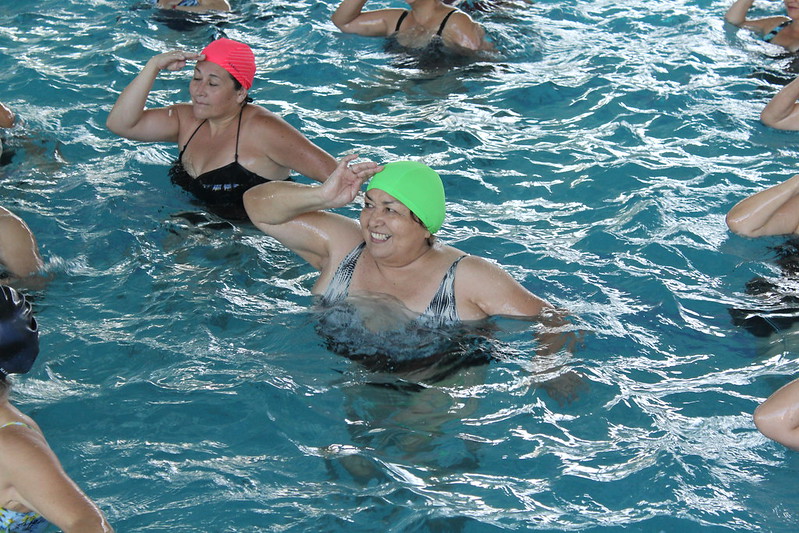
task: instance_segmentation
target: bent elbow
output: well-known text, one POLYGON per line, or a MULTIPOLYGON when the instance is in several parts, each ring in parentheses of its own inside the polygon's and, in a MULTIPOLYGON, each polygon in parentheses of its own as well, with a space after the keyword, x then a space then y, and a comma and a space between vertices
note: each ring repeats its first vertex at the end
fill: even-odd
POLYGON ((755 236, 751 230, 745 222, 745 219, 737 217, 732 210, 725 216, 725 221, 730 231, 738 235, 746 237, 753 237, 755 236))

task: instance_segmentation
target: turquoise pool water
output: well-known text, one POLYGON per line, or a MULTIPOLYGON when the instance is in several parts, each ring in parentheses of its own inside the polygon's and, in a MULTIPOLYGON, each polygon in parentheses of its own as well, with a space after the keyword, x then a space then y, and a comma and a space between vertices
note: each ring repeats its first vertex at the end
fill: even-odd
MULTIPOLYGON (((755 275, 779 277, 771 247, 784 239, 747 240, 729 234, 722 218, 735 201, 797 172, 797 133, 771 131, 758 123, 760 109, 792 74, 792 59, 721 22, 727 2, 525 2, 477 17, 494 36, 502 56, 443 69, 419 69, 412 59, 388 54, 379 40, 341 35, 328 20, 337 2, 232 0, 237 12, 177 30, 138 4, 104 0, 44 0, 32 4, 5 2, 0 13, 0 98, 25 120, 5 138, 14 155, 0 170, 0 202, 25 218, 38 237, 53 280, 33 295, 42 328, 42 354, 33 373, 17 380, 15 403, 38 420, 71 476, 97 501, 119 532, 370 531, 795 531, 799 526, 799 457, 757 434, 750 416, 757 404, 797 374, 795 330, 760 339, 732 324, 728 308, 759 306, 744 286, 755 275), (213 228, 175 215, 199 209, 165 177, 175 146, 127 142, 108 133, 103 122, 118 93, 153 54, 178 47, 199 50, 218 32, 253 45, 259 69, 252 95, 335 156, 356 152, 378 161, 419 157, 443 173, 451 208, 441 239, 500 262, 529 289, 570 310, 587 337, 568 363, 589 386, 575 402, 562 406, 536 385, 532 374, 558 362, 538 360, 531 330, 506 322, 497 337, 503 360, 461 372, 445 383, 425 389, 377 386, 393 379, 366 371, 327 350, 314 328, 309 289, 315 274, 296 257, 248 226, 213 228)), ((150 101, 160 105, 187 99, 189 70, 160 78, 150 101)))

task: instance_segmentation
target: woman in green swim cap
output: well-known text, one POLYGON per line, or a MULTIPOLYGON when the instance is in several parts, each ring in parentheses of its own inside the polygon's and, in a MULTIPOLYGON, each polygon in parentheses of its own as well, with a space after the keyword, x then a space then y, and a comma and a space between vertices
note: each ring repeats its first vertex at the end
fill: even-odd
POLYGON ((490 316, 533 317, 555 324, 563 324, 562 315, 548 302, 532 294, 496 264, 441 243, 432 238, 444 221, 445 212, 444 191, 440 177, 430 168, 415 162, 389 163, 383 167, 371 162, 351 164, 358 156, 351 155, 342 159, 333 173, 323 184, 311 186, 292 182, 275 182, 259 185, 247 191, 243 200, 249 217, 257 227, 301 256, 321 273, 311 291, 332 302, 354 294, 384 294, 397 300, 426 324, 443 325, 455 322, 480 320, 490 316), (364 204, 359 221, 326 210, 345 206, 357 197, 363 184, 372 177, 364 196, 364 204))

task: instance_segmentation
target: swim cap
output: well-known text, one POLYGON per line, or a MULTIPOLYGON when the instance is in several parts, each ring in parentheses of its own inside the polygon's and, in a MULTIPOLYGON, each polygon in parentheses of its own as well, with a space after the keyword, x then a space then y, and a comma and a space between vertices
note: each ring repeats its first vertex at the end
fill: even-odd
POLYGON ((389 194, 401 202, 422 221, 424 225, 431 234, 439 230, 444 220, 446 208, 443 184, 439 175, 429 167, 421 163, 412 161, 399 161, 384 165, 384 169, 372 177, 367 187, 367 191, 376 188, 389 194))
POLYGON ((31 368, 39 352, 38 326, 36 320, 33 316, 31 306, 24 296, 11 287, 5 286, 0 286, 0 379, 11 373, 22 374, 27 373, 31 368))
POLYGON ((246 44, 225 38, 221 38, 212 42, 202 50, 201 54, 205 54, 205 60, 216 64, 220 66, 228 72, 246 89, 250 89, 253 83, 256 68, 254 55, 251 48, 246 44))

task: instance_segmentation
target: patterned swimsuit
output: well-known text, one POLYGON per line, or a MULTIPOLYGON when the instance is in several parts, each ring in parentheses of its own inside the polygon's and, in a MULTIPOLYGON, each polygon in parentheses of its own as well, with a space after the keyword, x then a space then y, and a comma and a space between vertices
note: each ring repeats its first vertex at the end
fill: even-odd
MULTIPOLYGON (((438 289, 426 309, 416 320, 419 324, 432 328, 454 325, 461 321, 457 311, 454 289, 455 272, 458 264, 467 255, 463 255, 454 261, 444 276, 438 289)), ((365 243, 361 243, 348 254, 339 265, 322 298, 323 305, 329 306, 342 301, 347 297, 353 273, 359 257, 365 247, 365 243)))

